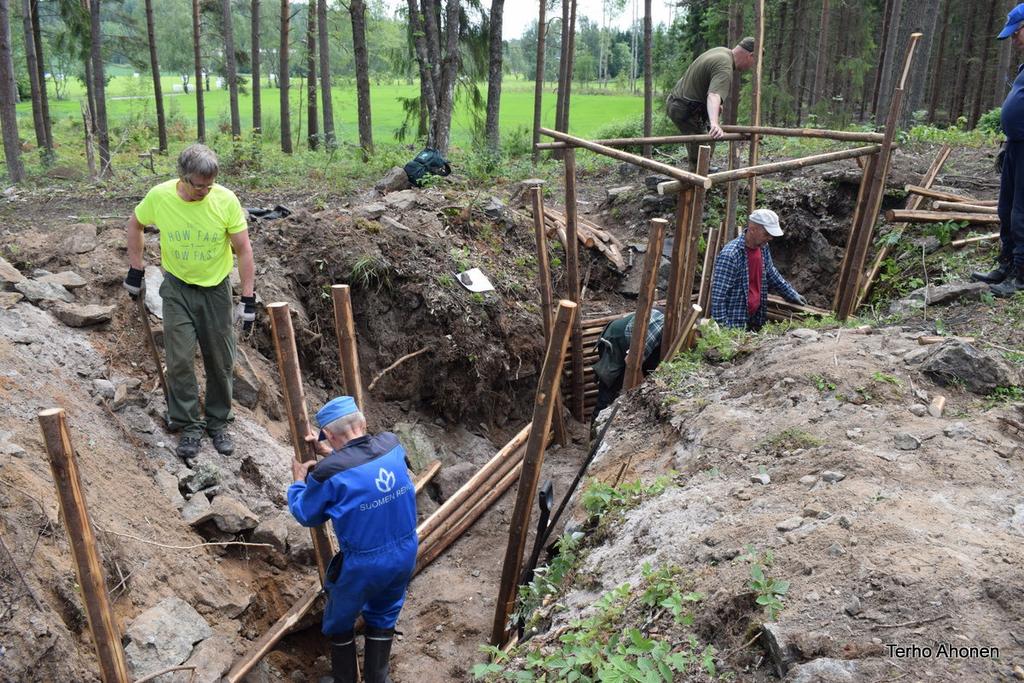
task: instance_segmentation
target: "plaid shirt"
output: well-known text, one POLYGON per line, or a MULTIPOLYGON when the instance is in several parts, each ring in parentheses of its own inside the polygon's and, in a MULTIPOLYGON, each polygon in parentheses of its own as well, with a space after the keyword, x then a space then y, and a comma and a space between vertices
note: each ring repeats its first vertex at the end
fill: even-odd
MULTIPOLYGON (((662 312, 656 309, 652 309, 649 320, 644 349, 644 360, 648 359, 651 355, 662 343, 662 334, 664 322, 664 316, 662 312)), ((633 325, 635 318, 635 313, 630 318, 625 327, 624 332, 627 348, 632 338, 633 325)))
POLYGON ((767 244, 761 247, 764 266, 760 291, 760 306, 754 314, 748 317, 748 298, 749 284, 748 265, 744 234, 726 244, 715 260, 711 294, 711 317, 721 325, 727 327, 757 329, 764 324, 766 317, 766 305, 769 288, 791 302, 798 302, 799 294, 781 275, 775 267, 767 244))

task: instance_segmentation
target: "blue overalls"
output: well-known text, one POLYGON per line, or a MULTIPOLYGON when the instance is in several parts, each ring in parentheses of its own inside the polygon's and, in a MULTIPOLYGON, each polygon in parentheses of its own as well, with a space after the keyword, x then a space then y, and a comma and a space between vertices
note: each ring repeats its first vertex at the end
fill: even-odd
POLYGON ((1020 65, 1016 79, 1002 106, 1001 113, 1001 126, 1006 136, 1005 151, 1002 169, 998 207, 1000 223, 1001 252, 1000 262, 1012 261, 1016 269, 1024 266, 1024 65, 1020 65))
POLYGON ((288 489, 289 509, 299 523, 307 527, 320 525, 331 518, 341 551, 332 559, 325 578, 327 601, 322 626, 324 635, 339 636, 352 633, 357 616, 362 613, 368 626, 379 629, 393 629, 405 599, 406 588, 412 576, 417 554, 415 488, 406 471, 405 452, 393 433, 355 438, 318 463, 305 482, 295 482, 288 489))

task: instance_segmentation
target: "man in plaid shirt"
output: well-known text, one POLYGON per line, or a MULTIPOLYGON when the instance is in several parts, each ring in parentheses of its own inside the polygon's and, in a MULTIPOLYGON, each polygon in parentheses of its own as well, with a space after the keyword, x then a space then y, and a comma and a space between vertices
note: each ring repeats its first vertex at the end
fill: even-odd
POLYGON ((769 209, 758 209, 750 214, 747 228, 742 235, 728 243, 716 257, 712 282, 711 301, 711 317, 724 327, 739 328, 756 331, 762 327, 766 318, 766 306, 769 288, 778 293, 791 303, 806 305, 806 300, 785 280, 774 266, 768 244, 773 238, 783 235, 777 214, 769 209))
MULTIPOLYGON (((635 312, 607 324, 597 343, 598 347, 599 359, 594 368, 598 381, 598 393, 596 406, 593 414, 596 415, 613 402, 622 389, 626 360, 632 337, 635 312)), ((659 364, 664 320, 664 313, 656 308, 651 311, 644 346, 642 367, 644 374, 651 372, 659 364)))

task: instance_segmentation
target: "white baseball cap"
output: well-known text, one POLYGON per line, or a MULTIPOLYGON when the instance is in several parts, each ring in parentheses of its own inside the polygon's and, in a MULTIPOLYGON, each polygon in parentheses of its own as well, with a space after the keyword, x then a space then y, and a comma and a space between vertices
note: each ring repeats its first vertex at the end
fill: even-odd
POLYGON ((769 235, 775 237, 783 236, 783 231, 780 226, 778 216, 773 210, 761 208, 754 211, 749 215, 749 221, 761 225, 769 235))

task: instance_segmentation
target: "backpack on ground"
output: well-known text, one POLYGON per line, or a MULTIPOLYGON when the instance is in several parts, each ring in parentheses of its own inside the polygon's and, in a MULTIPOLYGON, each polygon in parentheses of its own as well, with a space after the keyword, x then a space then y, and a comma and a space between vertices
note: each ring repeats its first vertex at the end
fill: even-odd
POLYGON ((403 167, 411 183, 418 187, 422 187, 422 180, 428 175, 447 176, 451 174, 451 168, 447 160, 436 149, 427 148, 422 151, 411 161, 403 167))

